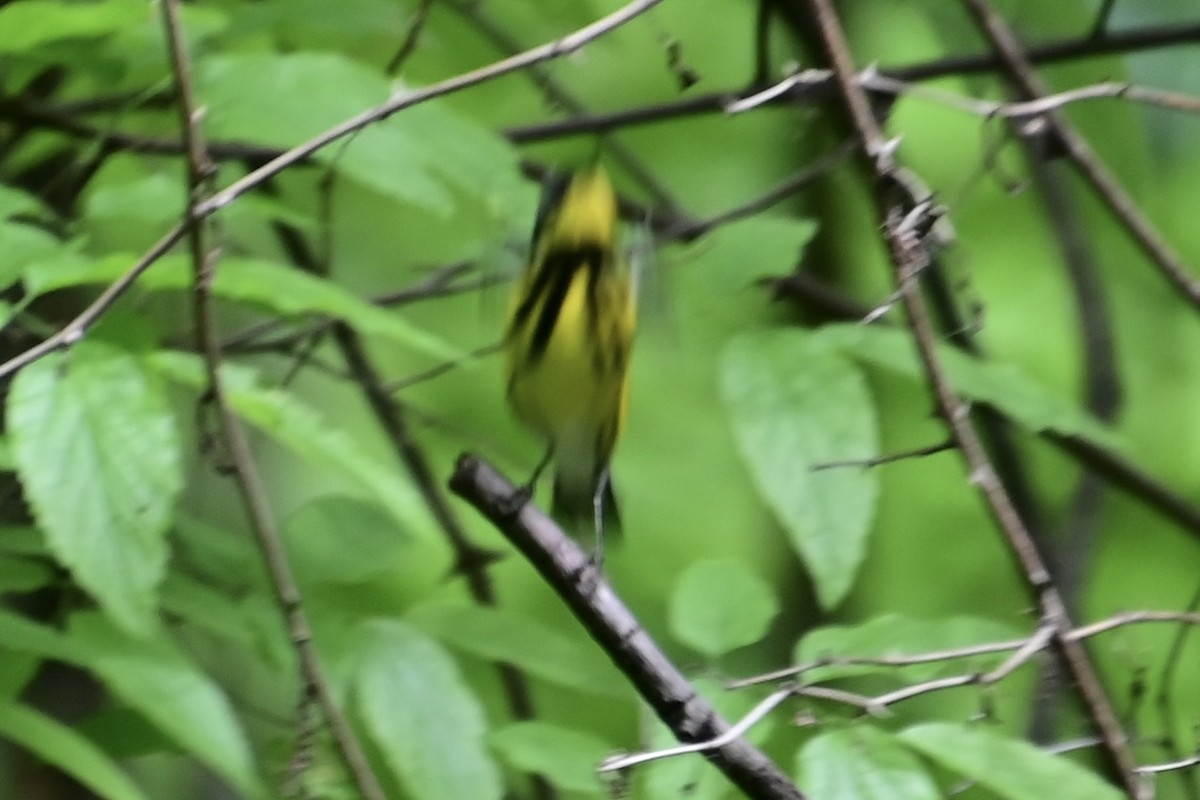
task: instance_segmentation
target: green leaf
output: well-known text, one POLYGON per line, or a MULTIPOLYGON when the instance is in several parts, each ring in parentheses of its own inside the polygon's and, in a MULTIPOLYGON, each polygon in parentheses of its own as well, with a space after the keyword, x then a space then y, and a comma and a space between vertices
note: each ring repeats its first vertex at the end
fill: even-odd
POLYGON ((46 586, 55 580, 55 570, 47 563, 17 556, 0 555, 0 594, 7 592, 26 592, 46 586))
POLYGON ((74 730, 30 707, 12 702, 0 701, 0 736, 23 747, 47 763, 55 766, 106 800, 141 800, 147 796, 112 759, 91 741, 74 730))
POLYGON ((1064 758, 1047 753, 1026 742, 1010 738, 982 727, 952 723, 927 723, 902 731, 899 738, 931 760, 986 787, 997 796, 1006 800, 1118 800, 1125 795, 1092 772, 1064 758))
POLYGON ((285 540, 292 565, 301 583, 352 583, 364 581, 383 572, 395 569, 400 558, 403 532, 397 529, 394 521, 376 504, 345 496, 328 496, 315 499, 292 514, 284 524, 285 540))
POLYGON ((7 649, 36 655, 81 666, 86 660, 86 654, 74 640, 59 631, 32 621, 12 612, 0 608, 0 640, 7 649))
MULTIPOLYGON (((856 658, 874 659, 924 654, 984 644, 1020 640, 1024 635, 1013 627, 980 617, 956 616, 926 620, 894 613, 883 615, 857 625, 820 627, 808 632, 796 646, 795 660, 798 665, 827 659, 856 658)), ((958 668, 964 663, 980 669, 997 664, 1009 655, 1010 651, 973 656, 965 661, 942 660, 902 667, 905 680, 915 681, 926 680, 958 668)), ((823 681, 835 678, 883 672, 897 675, 897 667, 865 665, 832 665, 805 672, 806 681, 823 681)))
POLYGON ((37 655, 25 652, 17 652, 6 650, 0 660, 0 699, 10 700, 15 698, 24 691, 38 674, 42 666, 43 658, 37 655))
MULTIPOLYGON (((938 353, 954 389, 969 399, 990 404, 1021 425, 1034 432, 1049 431, 1085 438, 1107 448, 1121 450, 1121 444, 1116 434, 1072 403, 1054 394, 1035 382, 1014 365, 991 361, 982 361, 948 345, 939 348, 938 353)), ((812 335, 854 358, 912 378, 923 380, 925 374, 910 336, 907 332, 885 327, 837 324, 825 326, 812 335)))
POLYGON ((28 51, 53 42, 70 39, 99 37, 115 33, 144 21, 152 11, 145 3, 138 0, 96 0, 86 3, 64 2, 60 0, 25 0, 24 2, 9 4, 0 9, 0 53, 28 51))
MULTIPOLYGON (((171 572, 162 586, 162 607, 166 612, 201 629, 231 640, 252 650, 258 648, 261 631, 252 610, 206 584, 192 579, 185 575, 171 572)), ((278 629, 278 614, 271 620, 274 628, 278 629)))
POLYGON ((175 530, 178 541, 179 556, 188 572, 214 587, 236 590, 239 595, 248 587, 267 587, 265 568, 260 553, 250 536, 237 534, 204 520, 189 516, 185 512, 180 514, 175 530))
POLYGON ((461 651, 492 661, 512 664, 528 674, 552 684, 594 695, 613 697, 629 697, 629 690, 609 660, 587 642, 566 637, 537 620, 506 609, 469 605, 427 604, 411 610, 406 619, 424 632, 461 651))
POLYGON ((194 665, 165 637, 133 639, 96 614, 82 613, 72 619, 68 635, 87 651, 87 664, 114 694, 136 710, 184 749, 208 765, 240 791, 256 797, 268 795, 256 774, 249 745, 227 699, 214 682, 194 665))
POLYGON ((746 333, 731 340, 722 356, 722 391, 742 454, 759 490, 784 526, 815 583, 818 599, 826 609, 843 600, 863 559, 878 492, 877 474, 865 469, 839 468, 814 471, 815 466, 827 462, 870 458, 878 453, 875 409, 862 374, 853 364, 804 331, 792 329, 746 333))
POLYGON ((142 715, 127 707, 119 707, 104 710, 91 715, 78 725, 79 732, 94 741, 102 742, 106 753, 121 759, 163 754, 183 754, 182 750, 142 715))
MULTIPOLYGON (((335 283, 273 261, 230 257, 220 260, 212 288, 215 295, 223 299, 259 305, 287 318, 310 314, 327 316, 346 322, 363 334, 382 337, 401 346, 442 359, 471 363, 462 350, 408 322, 394 310, 386 310, 360 298, 335 283)), ((70 257, 45 261, 25 271, 25 289, 34 297, 63 288, 87 284, 108 284, 124 274, 135 260, 132 256, 117 255, 98 260, 70 257)), ((141 290, 187 290, 193 283, 190 259, 184 256, 170 256, 162 259, 143 275, 138 284, 141 290)))
MULTIPOLYGON (((377 459, 340 429, 334 426, 296 396, 283 390, 266 388, 255 385, 256 375, 252 370, 233 364, 222 364, 229 402, 239 416, 297 454, 322 468, 339 471, 370 491, 376 501, 393 515, 405 533, 412 535, 429 535, 434 529, 423 503, 407 479, 399 474, 395 468, 377 459)), ((194 355, 170 351, 159 351, 148 356, 149 364, 170 380, 201 390, 207 383, 202 361, 194 355)))
POLYGON ((50 356, 21 370, 14 381, 7 407, 14 457, 29 503, 55 557, 119 624, 131 631, 146 632, 155 624, 156 588, 165 572, 167 553, 165 537, 183 481, 178 434, 161 385, 131 354, 101 343, 83 341, 66 354, 50 356))
POLYGON ((355 656, 355 695, 360 716, 391 769, 416 800, 442 800, 446 798, 471 798, 475 800, 499 800, 503 790, 498 770, 484 746, 485 720, 478 700, 465 684, 453 659, 433 640, 411 626, 395 620, 372 620, 359 626, 355 656))
POLYGON ((676 638, 710 657, 714 657, 757 641, 764 636, 779 608, 771 586, 755 574, 741 561, 727 559, 703 561, 690 565, 680 578, 672 594, 670 604, 670 626, 676 638))
POLYGON ((143 174, 140 169, 132 174, 123 174, 99 183, 86 196, 85 214, 89 219, 100 220, 111 218, 136 220, 142 224, 158 226, 178 220, 185 210, 185 195, 180 189, 178 176, 159 172, 143 174))
MULTIPOLYGON (((38 198, 22 189, 16 187, 0 184, 0 220, 7 220, 13 216, 26 215, 41 215, 45 209, 42 203, 38 198)), ((8 12, 8 7, 0 11, 0 15, 8 12)))
POLYGON ((39 529, 31 525, 0 525, 0 551, 7 554, 34 557, 44 557, 50 555, 39 529))
POLYGON ((44 259, 57 259, 67 252, 65 245, 55 237, 41 228, 16 222, 0 222, 0 288, 7 287, 19 280, 27 267, 44 259))
POLYGON ((761 319, 763 308, 763 291, 754 286, 764 275, 783 273, 791 269, 805 246, 818 228, 814 222, 793 217, 766 213, 722 225, 689 245, 674 245, 662 251, 661 256, 669 261, 686 263, 687 267, 671 277, 673 301, 690 312, 678 320, 682 335, 689 340, 713 347, 721 345, 731 336, 746 331, 748 319, 761 319))
POLYGON ((543 775, 549 782, 561 790, 598 796, 605 794, 604 786, 596 771, 597 765, 614 750, 602 740, 587 733, 540 721, 521 721, 506 726, 489 735, 488 741, 506 763, 518 771, 543 775))
MULTIPOLYGON (((379 73, 333 53, 296 53, 288 55, 248 54, 216 56, 205 59, 198 68, 198 93, 207 107, 207 129, 212 136, 285 148, 294 146, 340 122, 387 100, 392 90, 379 73)), ((486 204, 504 203, 519 184, 513 148, 496 135, 435 101, 418 105, 371 125, 343 143, 322 149, 315 157, 379 192, 446 217, 457 208, 450 189, 482 197, 486 204)))
POLYGON ((938 800, 944 796, 917 758, 897 742, 892 735, 866 725, 855 726, 818 735, 804 745, 797 757, 797 783, 809 796, 823 800, 938 800))

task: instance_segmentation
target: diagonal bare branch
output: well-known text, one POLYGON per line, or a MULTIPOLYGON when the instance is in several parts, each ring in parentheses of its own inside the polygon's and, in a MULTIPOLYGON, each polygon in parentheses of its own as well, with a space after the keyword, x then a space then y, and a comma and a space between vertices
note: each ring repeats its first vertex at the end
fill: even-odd
POLYGON ((366 757, 365 752, 332 690, 313 641, 312 629, 243 426, 227 400, 221 373, 222 351, 211 288, 219 256, 207 241, 203 214, 198 210, 213 172, 200 124, 202 112, 193 95, 190 66, 177 0, 163 0, 163 16, 175 82, 184 140, 187 144, 189 199, 185 227, 190 244, 193 264, 193 293, 195 334, 206 365, 209 386, 207 396, 217 411, 221 434, 231 458, 232 471, 263 558, 298 661, 302 684, 298 715, 305 730, 310 702, 319 703, 332 737, 353 782, 366 800, 386 800, 385 794, 366 757))

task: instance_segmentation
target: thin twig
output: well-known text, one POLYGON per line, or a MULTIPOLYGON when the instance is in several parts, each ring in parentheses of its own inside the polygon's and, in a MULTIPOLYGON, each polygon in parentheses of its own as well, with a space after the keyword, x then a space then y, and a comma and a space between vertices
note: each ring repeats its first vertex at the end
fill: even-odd
POLYGON ((389 61, 385 69, 387 74, 393 76, 398 74, 407 60, 415 51, 428 16, 433 0, 421 0, 413 14, 404 37, 397 51, 389 61))
MULTIPOLYGON (((394 308, 426 300, 448 297, 489 287, 503 280, 503 276, 481 276, 469 281, 458 280, 474 266, 468 262, 458 262, 437 269, 410 286, 374 296, 369 299, 372 304, 386 308, 394 308)), ((270 319, 254 324, 239 332, 226 338, 222 346, 225 352, 257 352, 288 349, 299 340, 308 338, 327 329, 333 321, 327 318, 319 318, 310 324, 281 337, 262 343, 262 339, 290 324, 287 320, 270 319)))
POLYGON ((1130 798, 1145 796, 1134 770, 1136 763, 1128 748, 1125 735, 1084 647, 1065 637, 1072 627, 1066 608, 1046 566, 985 451, 972 422, 969 408, 955 393, 941 363, 927 305, 914 276, 921 274, 930 259, 923 233, 934 221, 920 218, 921 205, 912 206, 893 154, 873 113, 867 95, 857 81, 848 45, 831 0, 809 0, 812 14, 827 51, 864 157, 878 178, 876 196, 887 245, 917 347, 933 396, 964 458, 972 484, 978 489, 1020 568, 1029 591, 1037 600, 1044 623, 1052 627, 1057 645, 1088 709, 1088 715, 1104 740, 1107 756, 1130 798))
POLYGON ((1121 99, 1192 114, 1200 114, 1200 99, 1192 95, 1141 86, 1126 82, 1106 82, 1088 85, 1019 102, 1004 102, 984 100, 935 88, 924 87, 883 75, 871 68, 860 73, 860 79, 864 87, 874 92, 922 99, 985 118, 998 118, 1019 121, 1028 120, 1075 103, 1099 99, 1121 99))
POLYGON ((1097 39, 1102 38, 1106 35, 1108 23, 1112 12, 1115 6, 1115 0, 1102 0, 1101 8, 1098 11, 1090 33, 1091 38, 1097 39))
POLYGON ((601 773, 619 771, 652 761, 677 756, 714 750, 732 742, 746 734, 755 725, 794 694, 794 690, 789 687, 772 693, 758 703, 737 722, 720 735, 706 741, 673 747, 651 752, 618 755, 608 758, 598 766, 597 771, 601 773))
POLYGON ((389 383, 383 388, 388 395, 394 395, 413 386, 436 378, 462 365, 466 359, 480 358, 500 351, 503 346, 503 342, 496 342, 472 350, 466 354, 466 358, 445 361, 423 370, 405 376, 389 383))
MULTIPOLYGON (((867 666, 889 668, 898 668, 957 660, 1014 651, 1024 648, 1038 632, 1030 636, 1014 640, 991 642, 919 653, 872 657, 844 656, 827 656, 809 662, 728 682, 726 688, 735 689, 795 678, 819 669, 867 666)), ((1079 641, 1129 625, 1153 623, 1177 623, 1189 629, 1200 626, 1200 613, 1171 611, 1138 611, 1118 614, 1073 630, 1063 637, 1073 641, 1079 641)))
MULTIPOLYGON (((1178 704, 1172 701, 1172 693, 1177 675, 1184 665, 1184 649, 1188 639, 1193 633, 1193 628, 1185 623, 1180 625, 1163 660, 1158 677, 1158 690, 1155 701, 1162 724, 1162 729, 1167 732, 1167 750, 1176 761, 1184 757, 1184 748, 1176 731, 1184 730, 1178 721, 1178 704)), ((1183 781, 1184 792, 1193 800, 1200 796, 1200 772, 1188 770, 1183 781)), ((1188 612, 1192 613, 1200 609, 1200 587, 1197 587, 1187 605, 1188 612)))
MULTIPOLYGON (((594 563, 553 521, 522 496, 517 488, 477 457, 464 454, 450 480, 450 488, 488 518, 525 557, 566 604, 583 626, 682 744, 706 741, 722 736, 731 725, 704 700, 646 632, 606 582, 594 563)), ((767 756, 742 737, 702 754, 749 798, 802 800, 804 796, 767 756)))
POLYGON ((1181 770, 1196 766, 1200 766, 1200 755, 1190 757, 1167 763, 1137 767, 1137 771, 1142 774, 1153 774, 1181 770))
POLYGON ((320 704, 332 737, 356 787, 366 800, 387 800, 367 760, 362 747, 332 691, 315 648, 310 625, 245 433, 226 396, 221 372, 220 342, 211 290, 217 263, 216 250, 210 250, 205 240, 204 217, 197 210, 213 171, 200 128, 201 112, 194 100, 189 63, 177 0, 163 0, 163 16, 176 86, 183 136, 188 145, 188 217, 185 224, 190 242, 194 272, 193 292, 196 335, 206 366, 209 398, 217 411, 222 437, 232 460, 231 468, 264 559, 297 657, 303 682, 302 698, 313 698, 320 704))
POLYGON ((798 193, 817 179, 825 175, 855 151, 855 142, 848 140, 841 143, 774 187, 770 188, 757 197, 707 218, 696 220, 681 219, 673 223, 668 223, 658 234, 660 238, 688 242, 707 234, 716 228, 759 213, 798 193))
POLYGON ((884 455, 867 459, 832 461, 812 465, 811 470, 816 471, 838 468, 854 467, 868 469, 900 461, 937 454, 955 449, 956 445, 953 441, 944 441, 935 444, 884 455))
POLYGON ((1200 625, 1200 613, 1171 611, 1134 611, 1116 615, 1089 625, 1080 627, 1068 634, 1066 638, 1076 641, 1132 624, 1147 623, 1177 623, 1189 630, 1194 626, 1200 625))

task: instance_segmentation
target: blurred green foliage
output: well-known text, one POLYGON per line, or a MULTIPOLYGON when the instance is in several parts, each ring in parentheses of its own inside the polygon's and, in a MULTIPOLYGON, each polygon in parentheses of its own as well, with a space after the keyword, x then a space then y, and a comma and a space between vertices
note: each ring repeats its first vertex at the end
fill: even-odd
MULTIPOLYGON (((323 149, 218 212, 209 229, 221 252, 214 284, 231 407, 246 424, 337 702, 347 710, 389 797, 478 799, 534 796, 533 772, 566 797, 603 797, 607 784, 592 769, 605 755, 674 744, 537 574, 469 507, 450 501, 472 542, 501 556, 486 567, 497 605, 473 600, 448 539, 330 336, 330 320, 357 330, 441 488, 460 452, 475 451, 523 481, 543 447, 509 416, 495 354, 510 276, 520 267, 539 189, 521 167, 568 168, 600 156, 625 196, 660 218, 704 219, 754 200, 837 145, 835 105, 777 102, 736 115, 710 109, 611 131, 547 134, 516 146, 506 134, 524 126, 740 91, 755 74, 755 4, 671 0, 573 54, 415 106, 323 149), (499 663, 519 672, 535 715, 515 716, 499 663), (682 89, 671 53, 700 81, 682 89)), ((748 712, 770 687, 727 691, 724 681, 809 661, 805 678, 866 696, 1002 663, 1003 654, 900 668, 836 660, 903 656, 1027 637, 1038 621, 1022 578, 953 450, 874 467, 818 465, 935 445, 946 438, 894 307, 867 328, 763 281, 803 270, 868 310, 888 302, 893 287, 864 173, 848 160, 779 203, 685 241, 659 236, 643 265, 645 290, 628 425, 614 463, 628 537, 606 553, 605 573, 648 632, 730 719, 748 712)), ((289 779, 321 798, 356 796, 317 710, 312 736, 295 714, 302 688, 294 649, 218 439, 202 359, 193 346, 190 260, 183 249, 156 262, 77 345, 20 369, 6 389, 0 548, 0 799, 23 797, 50 769, 89 789, 104 798, 275 796, 289 779)), ((1133 609, 1184 611, 1198 588, 1200 540, 1138 499, 1111 487, 1078 505, 1082 466, 1037 434, 1073 435, 1123 456, 1191 503, 1200 502, 1200 323, 1060 158, 1032 167, 1010 129, 912 93, 896 98, 886 121, 902 162, 931 187, 955 232, 941 275, 985 356, 975 360, 943 344, 949 377, 964 397, 1005 414, 1013 460, 1031 488, 1042 545, 1080 578, 1069 599, 1078 623, 1133 609), (1086 311, 1111 315, 1114 420, 1097 420, 1082 401, 1089 368, 1084 321, 1057 237, 1077 230, 1097 292, 1086 311)), ((64 325, 179 220, 187 205, 186 173, 160 6, 137 0, 19 0, 0 6, 0 356, 11 359, 64 325)), ((574 31, 617 7, 611 0, 342 0, 214 0, 182 12, 218 188, 249 173, 265 159, 383 101, 574 31), (417 25, 415 45, 394 75, 385 69, 417 25)), ((1039 687, 1039 658, 994 685, 919 695, 866 725, 862 709, 828 700, 790 699, 749 733, 814 798, 930 798, 965 785, 964 798, 1112 797, 1095 747, 1055 757, 1026 743, 1040 705, 1043 744, 1090 734, 1069 686, 1039 687)), ((1197 751, 1200 644, 1164 624, 1119 627, 1088 642, 1140 763, 1162 763, 1197 751)), ((1065 109, 1185 262, 1198 264, 1196 118, 1103 99, 1065 109)), ((868 1, 842 4, 858 63, 898 67, 987 48, 956 3, 868 1)), ((1200 54, 1194 45, 1060 61, 1041 70, 1056 91, 1122 79, 1195 93, 1200 54)), ((641 766, 622 778, 634 798, 736 796, 712 766, 693 754, 641 766)), ((1087 37, 1098 2, 996 2, 1028 41, 1087 37)), ((1185 1, 1115 4, 1110 28, 1199 21, 1185 1)), ((768 33, 770 79, 817 61, 780 16, 768 33)), ((943 92, 1007 100, 1004 83, 988 71, 925 82, 943 92)), ((1195 767, 1155 777, 1159 799, 1200 797, 1195 767)), ((630 242, 652 240, 633 215, 630 242)))

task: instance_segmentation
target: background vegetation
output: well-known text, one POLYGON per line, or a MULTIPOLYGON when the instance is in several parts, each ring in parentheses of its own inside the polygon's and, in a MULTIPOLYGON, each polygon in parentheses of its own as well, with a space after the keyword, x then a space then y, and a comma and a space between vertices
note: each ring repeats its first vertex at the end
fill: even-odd
MULTIPOLYGON (((130 0, 19 0, 0 5, 0 267, 6 388, 0 547, 0 797, 528 797, 718 798, 740 793, 699 754, 664 758, 600 778, 595 766, 612 753, 667 747, 675 741, 546 583, 491 524, 445 488, 460 452, 478 453, 520 483, 542 448, 506 410, 494 345, 546 171, 602 160, 620 188, 644 294, 629 421, 614 466, 628 537, 608 551, 604 574, 656 643, 731 720, 789 686, 747 736, 812 798, 1099 798, 1122 794, 1095 716, 1052 655, 1065 626, 1111 622, 1085 644, 1128 751, 1159 798, 1199 798, 1200 648, 1193 639, 1200 559, 1200 335, 1194 291, 1174 284, 1086 184, 1047 117, 955 102, 1019 100, 967 3, 856 1, 839 9, 856 62, 906 82, 864 78, 901 162, 941 216, 917 237, 938 262, 922 273, 950 383, 972 406, 1002 486, 1045 556, 1072 618, 1001 671, 1013 649, 950 659, 954 648, 1025 640, 1045 625, 1045 587, 1017 565, 978 488, 988 475, 966 467, 931 396, 884 244, 872 177, 828 75, 730 110, 799 68, 826 67, 826 48, 809 4, 665 1, 592 42, 411 106, 283 165, 271 160, 350 117, 580 29, 619 7, 606 0, 271 0, 167 4, 130 0), (806 662, 821 669, 738 690, 727 682, 806 662), (936 451, 867 468, 863 460, 916 449, 936 451), (878 659, 929 653, 927 662, 901 668, 878 659), (185 221, 192 206, 208 217, 195 237, 185 221)), ((1029 45, 1052 92, 1118 81, 1194 95, 1200 70, 1200 20, 1189 2, 995 2, 995 10, 1029 45)), ((1070 103, 1055 111, 1080 131, 1187 271, 1200 261, 1196 100, 1125 97, 1070 103)))

